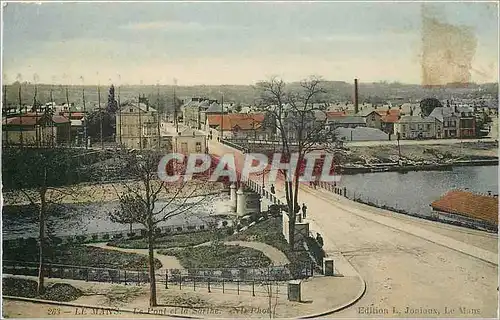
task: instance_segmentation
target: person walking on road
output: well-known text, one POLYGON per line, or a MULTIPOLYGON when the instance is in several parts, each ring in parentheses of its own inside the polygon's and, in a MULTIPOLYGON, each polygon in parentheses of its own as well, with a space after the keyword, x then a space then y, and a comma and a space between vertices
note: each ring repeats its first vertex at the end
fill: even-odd
POLYGON ((317 243, 318 243, 321 248, 323 247, 324 243, 323 239, 319 233, 317 233, 316 238, 317 243))
POLYGON ((306 214, 307 208, 304 202, 302 206, 303 219, 306 219, 306 214))
POLYGON ((270 190, 272 194, 275 194, 275 189, 274 185, 271 185, 270 190))

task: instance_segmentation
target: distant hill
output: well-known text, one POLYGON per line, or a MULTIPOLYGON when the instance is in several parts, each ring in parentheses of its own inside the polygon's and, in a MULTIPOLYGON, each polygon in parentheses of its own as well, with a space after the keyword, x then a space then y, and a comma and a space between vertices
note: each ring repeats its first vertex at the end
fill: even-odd
MULTIPOLYGON (((444 99, 454 96, 480 97, 486 94, 497 96, 498 92, 498 84, 494 83, 477 85, 469 85, 465 88, 452 84, 446 87, 432 88, 425 88, 419 85, 379 82, 381 83, 359 83, 359 103, 368 102, 381 103, 390 100, 401 102, 410 101, 418 101, 427 97, 435 97, 439 99, 444 99)), ((176 86, 176 96, 181 99, 188 99, 192 97, 204 97, 220 100, 223 92, 225 102, 232 102, 247 105, 255 104, 260 95, 252 85, 200 85, 198 86, 176 86)), ((147 96, 154 107, 158 102, 168 110, 173 110, 174 93, 174 86, 170 85, 154 86, 135 85, 131 86, 122 86, 116 89, 116 99, 120 95, 120 101, 137 100, 140 93, 147 96)), ((331 102, 352 101, 354 88, 353 84, 340 81, 325 81, 323 85, 327 92, 326 99, 331 102)), ((79 106, 83 106, 83 89, 85 89, 86 106, 90 108, 98 103, 97 86, 68 86, 68 97, 69 101, 79 106)), ((66 87, 59 85, 42 85, 38 85, 37 101, 44 103, 50 101, 50 94, 51 88, 53 100, 58 103, 66 103, 66 87)), ((16 83, 7 86, 7 105, 19 105, 19 97, 18 92, 20 84, 16 83)), ((22 83, 21 88, 22 104, 33 104, 34 84, 22 83)), ((109 86, 100 85, 101 103, 105 103, 107 99, 109 86)), ((296 82, 289 85, 291 89, 300 85, 296 82)))

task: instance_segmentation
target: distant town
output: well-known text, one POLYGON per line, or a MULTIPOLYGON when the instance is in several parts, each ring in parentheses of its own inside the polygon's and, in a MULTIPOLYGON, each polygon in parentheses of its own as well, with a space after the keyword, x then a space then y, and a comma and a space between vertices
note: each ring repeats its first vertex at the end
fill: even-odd
MULTIPOLYGON (((98 101, 91 101, 96 99, 95 92, 83 89, 78 99, 62 101, 40 101, 35 94, 32 104, 18 103, 7 97, 7 87, 4 88, 3 130, 3 145, 24 145, 37 146, 48 145, 97 146, 101 143, 121 145, 138 149, 159 148, 170 151, 176 143, 176 149, 192 152, 206 150, 206 137, 221 137, 228 140, 243 139, 277 141, 279 132, 272 124, 271 115, 266 108, 255 104, 247 104, 233 99, 224 101, 224 92, 209 96, 173 97, 172 102, 166 100, 164 92, 156 97, 152 94, 138 94, 136 99, 121 100, 116 88, 112 86, 107 88, 107 92, 100 92, 98 101), (192 137, 192 142, 183 137, 181 143, 178 136, 192 137), (84 101, 86 93, 91 99, 84 101)), ((334 132, 339 141, 370 141, 426 139, 467 139, 497 136, 498 98, 491 93, 469 98, 471 89, 450 93, 446 99, 422 97, 420 101, 408 102, 415 99, 399 97, 360 99, 364 94, 359 92, 357 81, 353 86, 352 98, 349 102, 336 100, 316 102, 310 108, 316 122, 324 124, 325 129, 334 132)), ((18 83, 19 95, 23 102, 27 97, 21 98, 22 85, 18 83)), ((72 87, 72 99, 76 90, 72 87)))

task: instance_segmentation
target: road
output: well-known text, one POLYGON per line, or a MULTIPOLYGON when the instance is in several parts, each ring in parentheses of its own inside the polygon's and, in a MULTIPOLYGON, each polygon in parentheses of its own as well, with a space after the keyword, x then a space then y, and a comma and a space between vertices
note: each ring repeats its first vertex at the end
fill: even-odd
MULTIPOLYGON (((360 274, 366 282, 367 290, 363 298, 352 307, 330 316, 355 318, 388 316, 395 317, 496 317, 498 301, 498 266, 450 248, 448 244, 440 245, 406 231, 423 225, 386 216, 392 223, 392 227, 378 222, 369 216, 378 217, 375 213, 366 210, 360 214, 358 209, 335 200, 333 195, 323 195, 308 188, 301 189, 298 203, 306 203, 308 207, 308 220, 312 225, 311 230, 322 233, 325 244, 325 250, 332 253, 340 251, 360 274), (384 315, 380 314, 380 310, 388 312, 384 315), (402 228, 397 228, 398 223, 402 228)), ((230 152, 238 155, 237 151, 220 145, 211 147, 210 151, 220 154, 230 152)), ((276 184, 276 196, 283 196, 282 185, 276 184)), ((465 232, 457 227, 455 233, 465 232)), ((261 184, 262 177, 255 180, 261 184)), ((235 165, 241 166, 241 159, 235 165)), ((341 290, 341 288, 332 288, 332 290, 341 290)))

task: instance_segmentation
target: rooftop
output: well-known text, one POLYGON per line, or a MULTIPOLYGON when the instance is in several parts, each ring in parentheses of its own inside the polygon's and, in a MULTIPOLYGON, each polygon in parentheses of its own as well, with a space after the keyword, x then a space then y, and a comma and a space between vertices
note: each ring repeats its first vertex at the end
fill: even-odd
POLYGON ((475 194, 471 192, 459 190, 451 190, 439 199, 431 203, 431 207, 435 210, 469 217, 488 222, 494 225, 498 225, 498 197, 475 194))
POLYGON ((265 114, 261 113, 250 113, 246 114, 238 113, 231 113, 222 116, 220 115, 208 115, 207 119, 209 126, 220 127, 221 123, 221 116, 223 123, 223 130, 231 130, 237 127, 243 130, 259 129, 265 118, 265 114))

